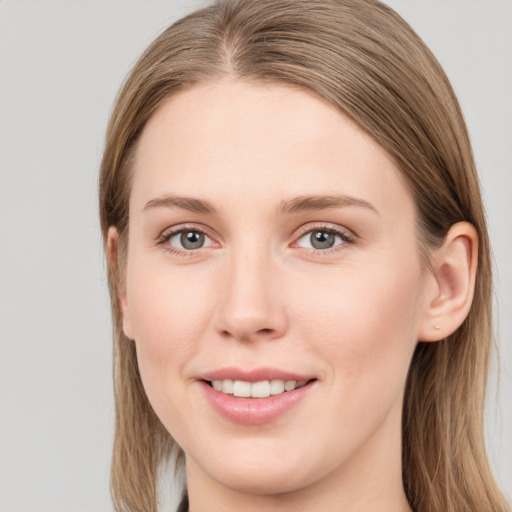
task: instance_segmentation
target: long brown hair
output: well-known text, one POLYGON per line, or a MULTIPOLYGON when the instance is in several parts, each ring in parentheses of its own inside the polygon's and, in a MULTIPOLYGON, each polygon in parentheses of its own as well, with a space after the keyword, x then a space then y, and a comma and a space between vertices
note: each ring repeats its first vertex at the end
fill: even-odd
POLYGON ((225 76, 250 81, 289 84, 315 93, 349 116, 397 160, 403 178, 416 202, 419 243, 427 260, 429 248, 439 244, 452 224, 467 220, 476 228, 479 239, 479 265, 474 299, 470 313, 461 327, 453 335, 437 343, 419 343, 412 359, 403 405, 403 479, 405 491, 413 510, 450 512, 503 511, 509 510, 489 470, 483 438, 483 407, 489 355, 492 346, 491 269, 489 242, 473 155, 465 123, 454 93, 443 70, 425 44, 397 13, 376 0, 225 0, 177 21, 157 38, 136 63, 118 96, 108 128, 100 178, 100 215, 104 240, 110 226, 116 226, 121 240, 118 263, 109 267, 114 333, 114 377, 116 408, 116 426, 111 476, 112 495, 117 511, 155 512, 157 508, 157 483, 160 466, 167 461, 175 443, 154 413, 145 394, 139 374, 134 344, 123 335, 117 292, 126 259, 128 212, 132 159, 145 124, 166 98, 178 91, 225 76))

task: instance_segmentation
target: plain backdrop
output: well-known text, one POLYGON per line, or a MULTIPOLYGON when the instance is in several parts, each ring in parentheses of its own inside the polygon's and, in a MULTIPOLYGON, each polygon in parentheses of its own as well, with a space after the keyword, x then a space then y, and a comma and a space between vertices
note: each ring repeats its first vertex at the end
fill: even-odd
MULTIPOLYGON (((109 307, 97 211, 97 178, 105 127, 116 91, 126 73, 143 49, 172 21, 206 3, 198 0, 53 1, 1 0, 0 5, 0 336, 0 511, 6 512, 111 512, 108 477, 113 424, 113 403, 111 387, 111 345, 109 307)), ((404 16, 431 47, 446 70, 458 94, 469 125, 484 190, 496 260, 498 309, 496 315, 501 353, 500 366, 494 359, 486 420, 488 446, 493 467, 506 494, 512 498, 512 225, 512 2, 508 0, 388 0, 389 4, 404 16), (496 376, 501 365, 499 385, 496 376)))

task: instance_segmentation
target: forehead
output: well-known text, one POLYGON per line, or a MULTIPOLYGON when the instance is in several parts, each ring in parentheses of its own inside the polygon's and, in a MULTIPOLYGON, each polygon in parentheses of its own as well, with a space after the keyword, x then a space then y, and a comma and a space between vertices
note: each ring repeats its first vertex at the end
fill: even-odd
POLYGON ((265 197, 268 202, 288 196, 340 193, 366 197, 379 205, 383 199, 404 200, 412 206, 412 200, 401 180, 394 160, 368 135, 346 116, 312 93, 283 85, 251 84, 239 81, 226 80, 194 87, 172 96, 157 110, 144 129, 137 151, 134 168, 132 202, 141 208, 145 201, 164 194, 208 195, 212 200, 225 204, 231 198, 265 197))

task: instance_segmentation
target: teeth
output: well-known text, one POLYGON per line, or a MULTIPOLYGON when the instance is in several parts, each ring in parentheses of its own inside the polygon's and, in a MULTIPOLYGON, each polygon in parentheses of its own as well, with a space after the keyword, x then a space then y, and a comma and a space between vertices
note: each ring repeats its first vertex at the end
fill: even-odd
POLYGON ((282 380, 272 380, 270 383, 270 394, 272 395, 276 395, 284 392, 285 388, 284 381, 282 380))
POLYGON ((237 397, 250 397, 251 395, 251 383, 248 382, 235 380, 233 384, 233 395, 237 397))
POLYGON ((284 386, 285 390, 288 391, 294 390, 296 385, 296 381, 285 381, 284 386))
POLYGON ((212 387, 216 390, 226 394, 232 394, 237 397, 244 397, 265 398, 272 395, 276 395, 299 388, 305 385, 308 381, 287 381, 276 379, 271 381, 267 380, 253 383, 245 381, 224 379, 212 381, 212 387))
POLYGON ((233 386, 234 384, 232 380, 226 379, 222 381, 216 381, 222 383, 221 387, 221 391, 224 393, 229 394, 233 394, 233 386))
POLYGON ((251 389, 251 396, 253 397, 260 398, 269 397, 270 395, 270 382, 268 381, 260 381, 262 382, 257 382, 252 384, 251 389))

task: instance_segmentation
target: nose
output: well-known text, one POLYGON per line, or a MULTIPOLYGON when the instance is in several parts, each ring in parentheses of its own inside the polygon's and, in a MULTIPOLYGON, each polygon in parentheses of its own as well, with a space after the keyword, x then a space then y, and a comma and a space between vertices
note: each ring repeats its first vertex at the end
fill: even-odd
POLYGON ((279 270, 276 264, 271 261, 271 256, 261 252, 248 251, 244 254, 232 254, 230 261, 226 263, 226 269, 223 275, 221 296, 216 313, 216 329, 224 337, 246 342, 266 339, 270 340, 282 337, 286 331, 287 321, 284 305, 284 290, 280 287, 279 270))

